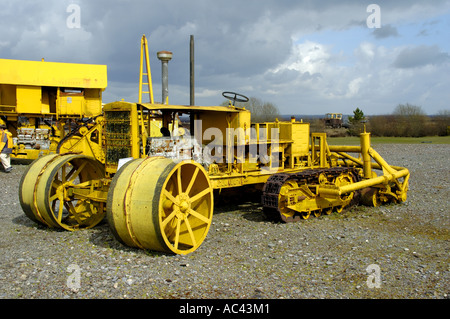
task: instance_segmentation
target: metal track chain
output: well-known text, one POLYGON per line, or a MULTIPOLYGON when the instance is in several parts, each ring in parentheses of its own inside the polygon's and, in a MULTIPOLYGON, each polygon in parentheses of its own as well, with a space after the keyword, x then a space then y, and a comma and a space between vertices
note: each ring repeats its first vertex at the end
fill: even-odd
MULTIPOLYGON (((353 182, 359 182, 360 177, 356 169, 348 167, 331 167, 333 168, 315 169, 307 169, 303 171, 294 173, 278 173, 273 175, 268 179, 263 188, 263 192, 261 199, 264 211, 267 215, 272 216, 282 217, 279 208, 279 203, 278 201, 281 188, 288 180, 295 180, 299 185, 306 184, 319 183, 319 175, 323 173, 328 176, 330 175, 335 178, 344 173, 351 173, 354 179, 353 182)), ((287 222, 300 220, 300 217, 288 220, 282 219, 287 222)))

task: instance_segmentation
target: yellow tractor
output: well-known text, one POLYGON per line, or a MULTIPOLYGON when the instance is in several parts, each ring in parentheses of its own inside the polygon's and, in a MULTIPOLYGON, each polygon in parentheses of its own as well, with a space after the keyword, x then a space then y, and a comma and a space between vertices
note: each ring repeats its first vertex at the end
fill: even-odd
POLYGON ((35 222, 49 227, 66 229, 71 231, 94 227, 106 216, 112 233, 121 243, 133 247, 179 254, 188 254, 199 248, 208 233, 213 216, 215 190, 220 190, 251 186, 261 191, 261 203, 266 214, 275 215, 285 223, 342 210, 347 206, 357 201, 374 206, 390 202, 405 202, 407 195, 409 172, 406 168, 389 165, 370 145, 370 133, 361 133, 360 146, 332 146, 327 144, 326 133, 310 133, 310 124, 295 120, 260 123, 252 123, 250 111, 235 106, 236 101, 245 102, 249 98, 233 92, 224 92, 223 96, 231 100, 228 106, 169 105, 167 96, 162 100, 167 103, 134 103, 119 101, 104 105, 102 119, 94 136, 66 140, 72 152, 47 155, 35 160, 24 174, 20 183, 20 203, 26 215, 35 222), (155 121, 161 123, 161 134, 152 134, 152 125, 155 121))

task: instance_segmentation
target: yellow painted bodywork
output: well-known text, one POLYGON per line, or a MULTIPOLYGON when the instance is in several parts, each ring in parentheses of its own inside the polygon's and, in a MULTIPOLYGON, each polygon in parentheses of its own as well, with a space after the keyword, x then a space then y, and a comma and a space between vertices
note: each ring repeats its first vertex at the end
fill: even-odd
POLYGON ((93 116, 101 114, 101 93, 107 86, 107 65, 96 65, 65 63, 0 59, 0 110, 7 113, 16 114, 42 115, 51 114, 58 116, 93 116), (64 90, 67 89, 81 89, 74 92, 64 90))
POLYGON ((102 93, 107 86, 107 65, 96 65, 34 61, 0 59, 0 115, 6 118, 6 123, 16 137, 12 157, 19 158, 34 159, 40 156, 56 152, 57 143, 66 135, 66 121, 71 120, 99 116, 102 112, 102 93), (39 129, 47 129, 48 125, 42 121, 52 122, 51 128, 52 134, 48 137, 49 143, 41 144, 42 140, 35 140, 32 146, 21 140, 22 135, 18 130, 28 127, 35 127, 39 129), (22 123, 23 117, 28 120, 29 124, 22 123), (41 121, 35 126, 36 121, 41 121))
POLYGON ((5 84, 31 86, 82 88, 103 89, 107 88, 106 65, 100 65, 50 62, 0 59, 0 83, 5 84))

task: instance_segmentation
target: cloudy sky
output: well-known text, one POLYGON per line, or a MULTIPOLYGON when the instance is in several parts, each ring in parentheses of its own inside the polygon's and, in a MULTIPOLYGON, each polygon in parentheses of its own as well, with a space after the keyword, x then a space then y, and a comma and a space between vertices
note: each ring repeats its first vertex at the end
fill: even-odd
POLYGON ((108 68, 108 87, 104 93, 104 102, 119 100, 137 101, 138 93, 140 39, 144 33, 149 41, 155 100, 161 100, 161 65, 156 56, 157 51, 168 50, 173 52, 173 58, 169 65, 169 100, 171 104, 189 104, 189 46, 190 34, 195 36, 196 90, 196 105, 217 105, 224 101, 221 92, 232 91, 274 103, 282 114, 323 114, 329 112, 341 112, 350 115, 357 106, 367 114, 390 114, 399 103, 409 103, 420 106, 428 115, 450 109, 450 0, 419 1, 415 0, 370 0, 366 1, 346 0, 273 0, 167 0, 161 1, 153 0, 0 0, 0 58, 79 63, 106 64, 108 68))

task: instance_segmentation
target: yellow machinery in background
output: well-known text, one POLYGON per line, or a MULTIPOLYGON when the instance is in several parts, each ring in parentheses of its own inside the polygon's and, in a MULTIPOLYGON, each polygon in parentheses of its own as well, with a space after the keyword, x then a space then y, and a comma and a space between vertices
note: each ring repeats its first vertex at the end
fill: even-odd
POLYGON ((343 117, 342 113, 327 113, 325 118, 323 120, 326 127, 339 128, 341 128, 343 124, 343 117))
POLYGON ((102 93, 107 85, 107 69, 105 65, 96 65, 0 59, 0 119, 13 134, 14 147, 12 157, 16 158, 35 159, 39 156, 57 152, 58 145, 69 133, 73 136, 80 135, 80 131, 90 130, 93 124, 93 119, 102 114, 102 93))
MULTIPOLYGON (((102 150, 103 157, 98 158, 95 153, 84 153, 91 142, 89 138, 76 141, 81 153, 63 153, 47 155, 33 162, 23 176, 19 186, 21 207, 31 220, 49 227, 76 230, 94 227, 106 216, 112 232, 119 241, 128 246, 179 254, 188 254, 199 248, 207 235, 213 218, 214 198, 222 190, 250 186, 261 191, 261 204, 267 214, 276 216, 285 223, 333 212, 341 213, 345 207, 357 202, 374 206, 391 202, 404 202, 407 197, 409 172, 406 168, 390 165, 370 146, 370 133, 362 132, 360 146, 329 146, 324 133, 311 133, 309 124, 293 119, 287 122, 251 123, 251 113, 244 108, 235 107, 235 102, 248 100, 245 96, 225 91, 223 96, 230 100, 229 106, 210 106, 176 105, 156 103, 151 99, 149 103, 114 102, 106 104, 103 109, 102 150), (159 136, 152 135, 150 123, 158 118, 167 133, 159 136), (180 117, 188 117, 185 127, 176 124, 180 117)), ((72 151, 78 150, 75 142, 72 151)))

